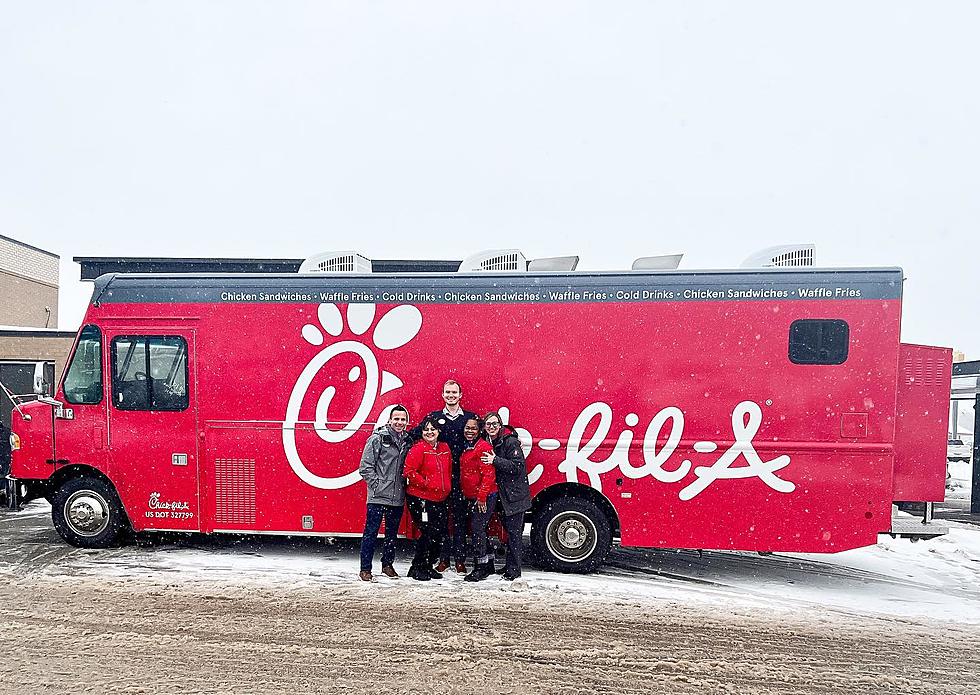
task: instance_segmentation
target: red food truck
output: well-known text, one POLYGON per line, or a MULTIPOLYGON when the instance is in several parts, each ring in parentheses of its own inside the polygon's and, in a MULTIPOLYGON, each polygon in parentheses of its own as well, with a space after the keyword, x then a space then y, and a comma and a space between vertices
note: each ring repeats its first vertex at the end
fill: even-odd
POLYGON ((107 275, 99 278, 56 398, 25 404, 14 423, 12 475, 33 495, 50 499, 54 526, 67 542, 84 547, 106 547, 127 531, 357 536, 364 526, 365 486, 356 472, 365 439, 396 403, 406 405, 414 419, 438 407, 443 381, 457 379, 470 410, 500 409, 524 443, 534 500, 528 518, 532 547, 545 565, 563 571, 592 571, 602 563, 611 545, 758 551, 834 552, 875 543, 878 534, 894 532, 892 506, 897 501, 935 502, 943 499, 951 350, 900 342, 902 274, 899 268, 718 271, 235 275, 107 275))

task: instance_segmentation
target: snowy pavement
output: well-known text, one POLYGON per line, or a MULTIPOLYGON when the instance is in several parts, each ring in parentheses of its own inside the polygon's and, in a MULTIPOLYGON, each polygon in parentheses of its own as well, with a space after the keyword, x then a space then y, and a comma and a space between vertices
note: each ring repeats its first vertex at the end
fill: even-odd
MULTIPOLYGON (((542 599, 591 603, 681 604, 784 612, 933 620, 980 625, 980 527, 952 523, 949 536, 918 542, 882 537, 876 546, 830 555, 784 554, 762 556, 751 553, 615 549, 603 570, 595 575, 565 575, 526 568, 523 582, 512 585, 496 577, 478 584, 465 583, 451 571, 443 581, 420 585, 410 580, 379 578, 376 590, 464 592, 476 597, 482 592, 519 591, 542 599)), ((66 546, 51 528, 49 507, 37 501, 17 514, 0 514, 0 575, 57 581, 76 577, 150 581, 169 584, 246 586, 305 589, 356 582, 358 541, 309 539, 202 537, 171 538, 149 545, 132 545, 106 550, 85 550, 66 546)), ((411 543, 401 543, 396 567, 403 573, 407 567, 411 543)))

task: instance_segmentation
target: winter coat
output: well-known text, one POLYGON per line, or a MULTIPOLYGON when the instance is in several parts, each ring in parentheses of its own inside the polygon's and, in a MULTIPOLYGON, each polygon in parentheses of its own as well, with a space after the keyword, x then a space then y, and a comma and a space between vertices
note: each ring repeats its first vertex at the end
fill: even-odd
POLYGON ((471 447, 464 449, 460 456, 460 478, 462 494, 469 499, 476 499, 485 504, 489 494, 497 491, 495 466, 483 463, 482 458, 483 453, 493 453, 493 447, 484 439, 478 438, 471 447))
POLYGON ((383 426, 370 435, 364 447, 359 468, 359 475, 365 480, 368 489, 367 504, 380 504, 399 507, 403 505, 405 500, 405 489, 403 475, 404 458, 409 447, 409 441, 403 432, 401 436, 388 426, 383 426))
POLYGON ((528 511, 531 507, 531 496, 524 455, 518 438, 512 427, 502 427, 500 437, 492 443, 495 455, 493 462, 496 474, 496 482, 500 493, 499 497, 506 516, 528 511))
POLYGON ((421 441, 412 446, 405 459, 404 474, 407 481, 407 494, 434 502, 442 502, 449 496, 452 486, 452 459, 450 449, 446 443, 438 441, 435 450, 428 443, 421 441))
MULTIPOLYGON (((461 409, 460 413, 455 419, 451 419, 445 414, 444 409, 431 412, 428 416, 438 422, 440 431, 439 440, 448 444, 452 454, 454 479, 458 481, 459 471, 459 456, 466 446, 466 442, 463 433, 467 420, 477 418, 476 414, 461 409)), ((408 434, 413 441, 420 441, 422 425, 420 424, 409 430, 408 434)))

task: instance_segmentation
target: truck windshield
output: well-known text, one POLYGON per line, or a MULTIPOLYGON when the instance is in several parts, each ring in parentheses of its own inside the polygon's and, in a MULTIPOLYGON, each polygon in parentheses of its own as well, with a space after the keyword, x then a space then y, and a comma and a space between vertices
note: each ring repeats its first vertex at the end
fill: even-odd
POLYGON ((66 373, 63 389, 65 400, 72 404, 95 404, 102 401, 103 385, 101 363, 102 342, 101 333, 98 327, 87 324, 81 331, 77 347, 66 373))

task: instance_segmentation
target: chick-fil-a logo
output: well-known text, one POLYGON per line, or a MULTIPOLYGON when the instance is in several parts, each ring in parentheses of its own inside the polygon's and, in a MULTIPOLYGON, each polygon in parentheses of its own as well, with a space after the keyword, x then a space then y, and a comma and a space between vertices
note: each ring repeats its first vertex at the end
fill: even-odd
MULTIPOLYGON (((579 482, 580 471, 594 489, 602 491, 602 476, 618 468, 623 475, 634 480, 649 476, 665 484, 678 484, 693 472, 695 478, 678 491, 680 500, 691 500, 717 480, 757 478, 772 489, 786 494, 795 490, 795 484, 775 474, 790 464, 790 457, 784 454, 764 462, 752 443, 762 424, 762 410, 758 404, 748 399, 736 405, 730 418, 734 443, 709 465, 696 465, 687 457, 672 467, 670 460, 678 450, 684 430, 684 413, 674 405, 661 410, 650 420, 642 439, 642 465, 635 465, 629 457, 639 416, 631 412, 624 417, 627 428, 621 432, 606 459, 596 459, 606 449, 613 421, 613 408, 603 401, 588 404, 575 419, 565 444, 565 457, 557 467, 569 482, 579 482), (584 438, 594 419, 599 418, 590 437, 584 438), (733 466, 741 457, 743 465, 733 466)), ((317 373, 335 356, 350 353, 359 356, 365 366, 351 368, 347 380, 353 384, 362 381, 362 399, 350 421, 337 430, 329 427, 328 411, 337 387, 328 385, 318 397, 314 412, 313 429, 320 439, 328 444, 346 441, 367 423, 378 397, 404 385, 397 376, 380 368, 374 351, 362 341, 345 340, 327 345, 311 359, 301 373, 290 395, 282 430, 284 450, 292 470, 306 483, 319 489, 341 489, 361 481, 357 469, 336 477, 316 476, 303 463, 296 447, 296 432, 301 406, 317 373)), ((422 325, 422 313, 412 305, 398 305, 379 318, 370 339, 375 350, 388 351, 405 345, 419 333, 422 325)), ((321 346, 325 341, 323 333, 339 338, 344 328, 344 319, 336 304, 320 304, 317 313, 321 329, 309 323, 302 328, 302 337, 313 346, 321 346)), ((355 336, 363 336, 375 322, 375 304, 349 304, 345 324, 355 336)), ((524 429, 516 430, 526 457, 536 444, 532 434, 524 429)), ((719 448, 714 441, 698 441, 692 447, 697 454, 711 454, 719 448)), ((536 445, 544 451, 560 450, 562 443, 555 439, 541 439, 536 445)), ((539 463, 528 474, 533 485, 545 471, 539 463)), ((386 407, 375 419, 379 424, 387 421, 391 406, 386 407)), ((499 410, 505 420, 509 414, 505 407, 499 410)))
MULTIPOLYGON (((360 479, 357 469, 337 477, 324 477, 312 473, 303 462, 296 447, 296 426, 300 421, 300 410, 314 377, 331 359, 344 354, 356 354, 363 363, 363 370, 358 366, 352 367, 347 378, 353 385, 360 381, 363 391, 361 401, 350 421, 338 429, 330 429, 328 415, 331 402, 337 391, 334 385, 327 386, 317 399, 314 412, 313 428, 318 437, 327 444, 343 442, 355 434, 368 420, 378 397, 402 386, 403 382, 394 374, 380 368, 374 351, 363 342, 355 340, 345 340, 327 345, 314 356, 302 371, 290 395, 282 428, 283 444, 286 457, 294 473, 307 484, 320 489, 340 489, 357 483, 360 479)), ((417 335, 422 325, 422 315, 415 306, 400 305, 391 309, 378 320, 370 337, 374 350, 387 351, 402 347, 417 335)), ((317 314, 321 329, 311 324, 304 325, 301 336, 313 346, 324 345, 324 333, 338 338, 344 330, 344 319, 336 304, 325 303, 318 306, 317 314)), ((374 304, 349 304, 346 311, 347 326, 354 335, 363 337, 375 322, 376 308, 374 304)), ((376 418, 380 422, 387 421, 388 408, 376 418)))
MULTIPOLYGON (((570 482, 578 482, 578 471, 584 472, 593 488, 602 491, 601 476, 617 468, 628 478, 637 479, 649 476, 663 483, 679 483, 693 471, 696 478, 679 491, 680 500, 691 500, 718 479, 758 478, 775 491, 790 493, 796 488, 794 483, 778 477, 775 473, 790 464, 790 456, 782 455, 764 462, 752 444, 762 422, 762 409, 754 401, 743 401, 735 406, 731 419, 734 442, 711 466, 696 466, 687 458, 674 467, 668 466, 668 462, 677 450, 682 437, 684 426, 684 413, 677 407, 665 407, 652 418, 645 431, 642 443, 643 465, 634 466, 629 456, 634 435, 631 429, 624 430, 618 437, 608 457, 603 460, 592 460, 609 435, 613 418, 612 408, 604 402, 595 402, 584 408, 573 424, 567 441, 565 459, 557 466, 570 482), (599 418, 597 427, 587 441, 582 442, 586 431, 595 418, 599 418), (663 445, 657 445, 669 423, 669 430, 663 445), (741 456, 745 465, 732 467, 741 456)), ((718 447, 715 442, 700 441, 693 444, 694 451, 703 454, 713 453, 718 447)), ((639 423, 638 417, 631 413, 625 417, 629 427, 639 423)), ((556 440, 545 440, 538 445, 544 448, 557 448, 550 444, 556 440)))

